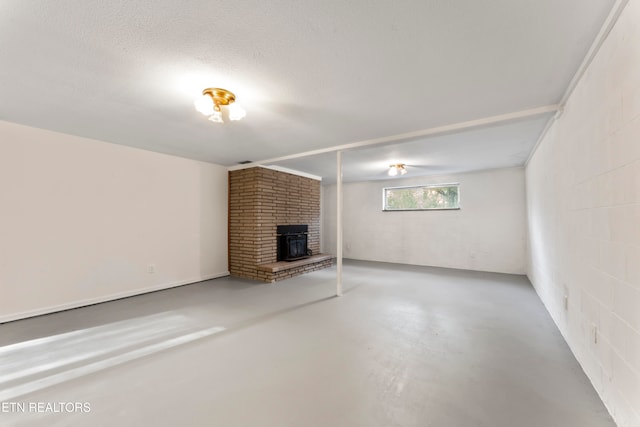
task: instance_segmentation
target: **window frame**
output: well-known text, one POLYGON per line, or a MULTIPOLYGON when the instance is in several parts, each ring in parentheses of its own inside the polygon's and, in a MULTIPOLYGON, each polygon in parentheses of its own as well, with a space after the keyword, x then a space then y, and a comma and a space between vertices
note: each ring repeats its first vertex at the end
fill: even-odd
POLYGON ((382 212, 396 212, 419 211, 430 211, 453 210, 461 210, 461 196, 460 183, 455 182, 453 183, 432 184, 422 185, 399 186, 389 187, 383 187, 382 192, 382 212), (442 187, 456 187, 458 196, 458 206, 456 207, 419 208, 411 209, 388 209, 386 203, 386 196, 387 190, 391 190, 415 188, 440 188, 442 187))

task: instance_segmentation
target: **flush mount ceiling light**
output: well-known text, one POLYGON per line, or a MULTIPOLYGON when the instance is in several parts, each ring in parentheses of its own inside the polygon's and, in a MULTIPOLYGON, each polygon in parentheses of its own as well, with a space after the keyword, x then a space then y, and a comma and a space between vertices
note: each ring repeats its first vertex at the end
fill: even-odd
POLYGON ((397 163, 399 164, 394 164, 390 165, 390 167, 388 173, 389 176, 397 176, 398 174, 403 175, 407 173, 407 171, 405 168, 405 164, 401 163, 397 163))
POLYGON ((236 99, 235 95, 231 92, 225 89, 219 88, 205 88, 202 93, 202 97, 195 101, 195 108, 204 115, 209 117, 209 120, 216 123, 224 123, 221 106, 228 106, 228 118, 233 121, 239 120, 246 116, 246 111, 239 105, 235 103, 236 99))

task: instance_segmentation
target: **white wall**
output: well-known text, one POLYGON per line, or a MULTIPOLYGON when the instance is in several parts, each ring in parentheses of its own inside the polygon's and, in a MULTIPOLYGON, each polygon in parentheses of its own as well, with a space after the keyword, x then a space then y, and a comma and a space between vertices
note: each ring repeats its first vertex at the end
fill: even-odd
POLYGON ((0 322, 114 298, 206 279, 227 274, 227 170, 219 166, 0 121, 0 322), (148 273, 149 264, 156 265, 156 273, 148 273))
MULTIPOLYGON (((355 259, 521 274, 525 273, 526 219, 524 187, 524 172, 522 168, 510 168, 463 174, 434 177, 419 177, 343 184, 344 209, 343 223, 344 257, 355 259), (382 212, 382 191, 383 187, 445 183, 460 183, 461 210, 398 212, 382 212)), ((335 253, 335 208, 336 186, 323 186, 323 252, 335 253)))
POLYGON ((563 115, 555 122, 530 161, 526 170, 530 248, 528 276, 580 363, 620 427, 640 426, 640 0, 631 0, 592 63, 568 101, 563 115), (563 299, 567 294, 568 310, 564 308, 563 299), (592 336, 596 327, 597 344, 592 336))

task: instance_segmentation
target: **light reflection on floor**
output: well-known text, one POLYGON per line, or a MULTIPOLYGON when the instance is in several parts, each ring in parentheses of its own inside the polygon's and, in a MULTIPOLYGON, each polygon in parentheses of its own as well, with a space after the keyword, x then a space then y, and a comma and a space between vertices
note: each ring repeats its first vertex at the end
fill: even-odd
POLYGON ((6 401, 57 384, 108 368, 223 331, 225 328, 218 326, 196 330, 197 323, 184 315, 172 312, 165 312, 152 315, 115 322, 109 324, 17 343, 0 347, 0 401, 6 401))

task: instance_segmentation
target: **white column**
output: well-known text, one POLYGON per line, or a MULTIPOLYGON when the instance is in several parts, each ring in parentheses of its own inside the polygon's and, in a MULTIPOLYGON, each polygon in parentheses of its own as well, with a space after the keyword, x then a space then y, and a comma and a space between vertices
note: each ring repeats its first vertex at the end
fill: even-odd
POLYGON ((342 194, 342 151, 337 151, 337 186, 336 190, 337 194, 336 208, 337 206, 336 221, 336 230, 337 234, 336 238, 337 252, 336 251, 337 259, 337 281, 336 296, 342 296, 342 259, 343 255, 342 253, 343 245, 342 212, 342 203, 343 199, 342 194))

